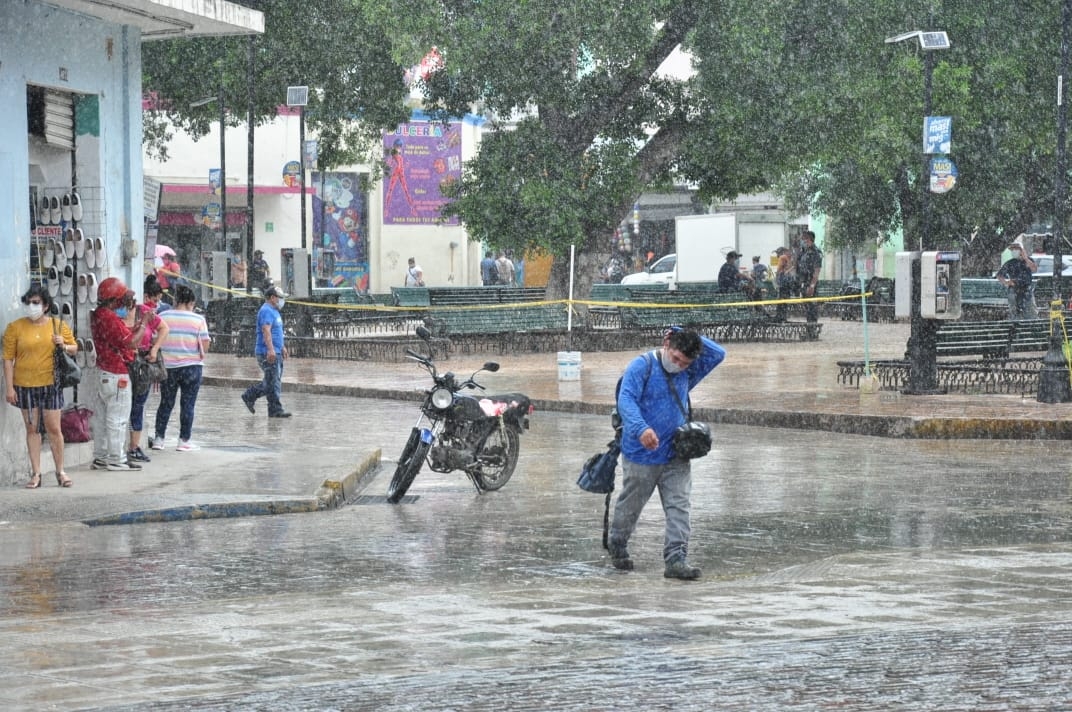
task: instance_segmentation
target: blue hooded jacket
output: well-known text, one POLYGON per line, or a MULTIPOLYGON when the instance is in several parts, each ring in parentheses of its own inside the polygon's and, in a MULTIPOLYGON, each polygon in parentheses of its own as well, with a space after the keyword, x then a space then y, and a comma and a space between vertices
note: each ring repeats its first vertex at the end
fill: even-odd
POLYGON ((647 465, 667 464, 674 458, 672 443, 674 431, 688 419, 669 389, 675 388, 683 406, 688 409, 688 393, 709 373, 724 360, 726 353, 724 348, 709 338, 701 336, 702 347, 698 356, 686 370, 676 374, 669 374, 663 369, 657 352, 644 354, 631 361, 623 375, 617 406, 623 424, 622 441, 622 455, 632 462, 647 465), (639 437, 650 426, 658 436, 659 446, 654 450, 648 450, 639 442, 639 437))

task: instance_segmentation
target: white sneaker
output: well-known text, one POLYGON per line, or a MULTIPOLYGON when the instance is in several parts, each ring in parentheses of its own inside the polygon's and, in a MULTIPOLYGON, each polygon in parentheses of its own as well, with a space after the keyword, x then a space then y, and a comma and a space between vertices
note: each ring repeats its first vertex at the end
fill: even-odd
POLYGON ((150 449, 155 450, 163 450, 165 446, 164 438, 160 438, 150 437, 149 442, 150 449))
POLYGON ((186 452, 199 450, 201 448, 199 446, 187 440, 180 440, 176 448, 177 451, 182 452, 186 452))

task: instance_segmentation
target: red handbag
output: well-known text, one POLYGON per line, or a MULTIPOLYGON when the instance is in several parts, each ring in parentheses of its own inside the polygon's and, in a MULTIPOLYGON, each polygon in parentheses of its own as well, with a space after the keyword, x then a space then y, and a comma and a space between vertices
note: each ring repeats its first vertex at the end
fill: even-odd
POLYGON ((94 412, 84 406, 74 405, 63 410, 61 414, 61 432, 66 443, 82 443, 91 441, 90 418, 94 412))

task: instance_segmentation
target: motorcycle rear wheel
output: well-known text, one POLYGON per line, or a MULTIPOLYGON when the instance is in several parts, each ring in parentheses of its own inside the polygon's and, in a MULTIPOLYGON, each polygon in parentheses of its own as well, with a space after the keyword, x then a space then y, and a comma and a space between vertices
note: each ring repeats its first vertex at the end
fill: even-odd
POLYGON ((398 460, 397 466, 388 488, 387 497, 387 503, 398 503, 408 490, 421 468, 430 448, 430 443, 426 443, 421 440, 421 432, 419 428, 414 428, 398 460))
POLYGON ((488 435, 476 457, 478 465, 472 471, 473 476, 480 489, 489 491, 500 489, 508 482, 516 467, 519 455, 519 435, 514 429, 500 427, 488 435))

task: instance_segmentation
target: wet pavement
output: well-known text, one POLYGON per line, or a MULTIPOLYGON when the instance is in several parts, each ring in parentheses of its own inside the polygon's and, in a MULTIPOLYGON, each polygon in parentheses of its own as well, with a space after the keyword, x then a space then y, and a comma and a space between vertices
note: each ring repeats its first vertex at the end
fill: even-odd
MULTIPOLYGON (((602 407, 628 354, 585 355, 582 381, 558 383, 548 355, 494 357, 504 368, 485 380, 491 390, 523 390, 562 406, 535 412, 515 477, 500 491, 478 496, 463 475, 420 472, 404 505, 382 503, 392 465, 417 412, 412 400, 331 395, 356 388, 417 390, 425 384, 416 366, 292 361, 283 402, 296 414, 289 422, 246 413, 230 380, 255 376, 252 359, 214 356, 208 370, 219 382, 202 390, 194 433, 199 452, 157 451, 141 474, 111 473, 70 467, 74 489, 0 490, 1 683, 6 709, 435 710, 803 709, 1060 709, 1072 706, 1072 558, 1069 447, 1057 440, 887 438, 735 424, 717 425, 713 454, 694 463, 692 561, 705 571, 699 582, 666 581, 661 574, 662 517, 656 498, 645 511, 631 548, 638 570, 624 575, 609 568, 600 545, 603 497, 581 492, 573 483, 584 459, 607 443, 609 427, 602 407), (274 503, 322 502, 325 481, 343 483, 356 503, 311 513, 89 526, 114 514, 274 503), (378 449, 385 460, 379 469, 362 470, 378 449)), ((732 344, 729 359, 697 396, 697 404, 772 412, 806 400, 860 406, 859 395, 825 385, 830 346, 769 344, 767 360, 732 344)), ((1055 416, 1066 408, 1005 396, 974 396, 1002 418, 1055 416)), ((460 372, 486 356, 455 354, 449 365, 460 372)), ((914 399, 905 407, 911 417, 930 417, 914 399)))

